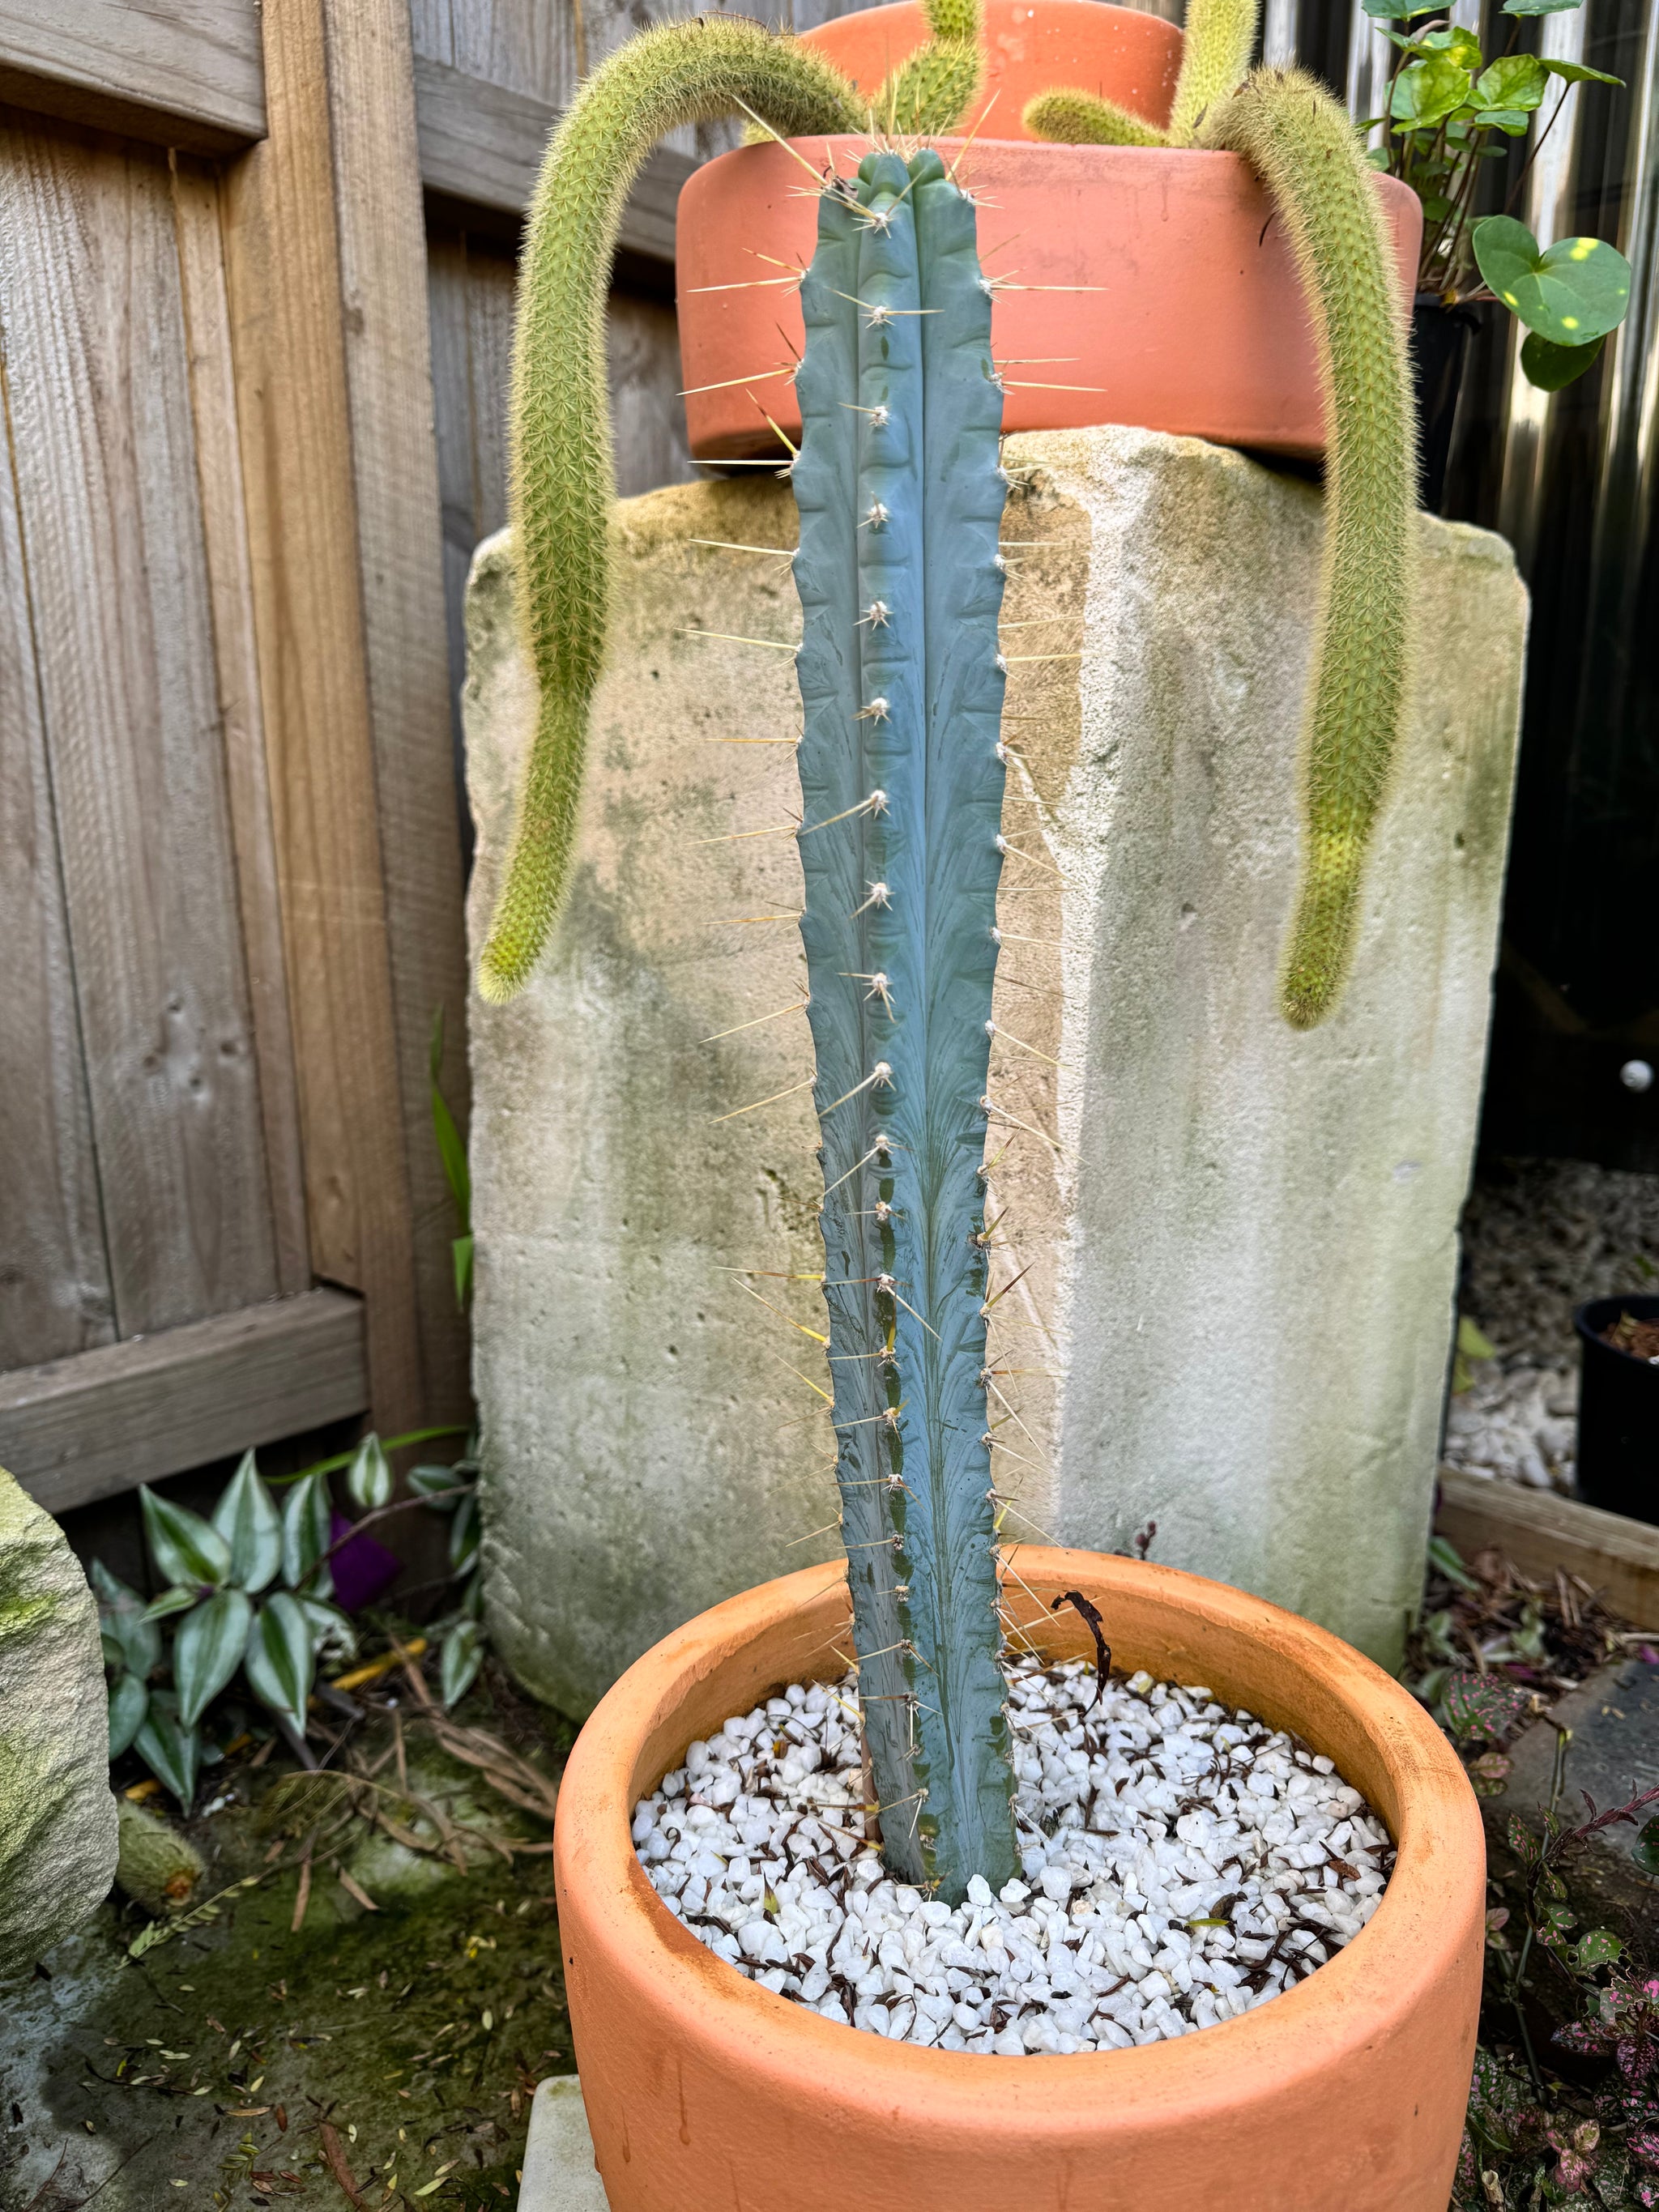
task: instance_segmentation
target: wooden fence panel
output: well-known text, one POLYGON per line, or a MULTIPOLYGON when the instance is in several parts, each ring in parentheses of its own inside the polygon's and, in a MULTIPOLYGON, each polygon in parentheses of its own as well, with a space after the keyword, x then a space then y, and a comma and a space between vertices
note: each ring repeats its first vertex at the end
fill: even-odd
POLYGON ((113 1322, 64 902, 9 450, 0 466, 0 942, 5 946, 6 979, 0 998, 0 1365, 52 1359, 111 1340, 113 1322))
POLYGON ((201 522, 180 274, 167 157, 14 114, 0 118, 0 214, 9 428, 118 1333, 150 1333, 272 1296, 279 1288, 223 771, 210 599, 201 522))

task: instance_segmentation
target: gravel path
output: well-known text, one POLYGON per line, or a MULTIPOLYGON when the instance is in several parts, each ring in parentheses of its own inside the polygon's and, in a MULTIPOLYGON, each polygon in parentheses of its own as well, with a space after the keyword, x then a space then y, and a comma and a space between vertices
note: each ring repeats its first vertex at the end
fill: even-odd
POLYGON ((636 1808, 632 1834, 654 1887, 680 1918, 740 1972, 838 2022, 922 2045, 1009 2055, 1127 2047, 1194 2032, 1269 2000, 1349 1942, 1376 1909, 1395 1855, 1383 1826, 1324 1758, 1245 1712, 1224 1710, 1205 1687, 1172 1688, 1144 1674, 1111 1682, 1097 1704, 1093 1668, 1075 1662, 1044 1670, 1031 1658, 1009 1668, 1024 1874, 994 1895, 979 1876, 957 1911, 889 1879, 864 1841, 858 1705, 854 1677, 836 1686, 799 1686, 726 1724, 636 1808))

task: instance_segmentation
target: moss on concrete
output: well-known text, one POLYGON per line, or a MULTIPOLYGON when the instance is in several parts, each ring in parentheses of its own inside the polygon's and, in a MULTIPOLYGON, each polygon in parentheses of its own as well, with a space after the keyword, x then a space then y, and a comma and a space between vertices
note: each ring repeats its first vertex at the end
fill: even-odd
MULTIPOLYGON (((293 1933, 299 1847, 286 1842, 276 1862, 258 1810, 274 1778, 241 1765, 220 1771, 218 1794, 235 1800, 187 1831, 209 1863, 207 1897, 252 1876, 204 1924, 181 1927, 135 1961, 127 1948, 149 1922, 136 1907, 107 1902, 82 1933, 56 1948, 0 2010, 0 2204, 64 2212, 95 2198, 99 2212, 153 2212, 169 2204, 240 2211, 265 2203, 341 2209, 349 2195, 328 2161, 327 2129, 362 2203, 426 2212, 515 2203, 531 2089, 540 2076, 572 2070, 549 1856, 473 1847, 465 1874, 358 1826, 349 1836, 345 1866, 379 1909, 370 1912, 319 1865, 301 1929, 293 1933)), ((454 1819, 507 1843, 547 1839, 545 1827, 513 1814, 467 1770, 422 1749, 418 1784, 454 1819)))

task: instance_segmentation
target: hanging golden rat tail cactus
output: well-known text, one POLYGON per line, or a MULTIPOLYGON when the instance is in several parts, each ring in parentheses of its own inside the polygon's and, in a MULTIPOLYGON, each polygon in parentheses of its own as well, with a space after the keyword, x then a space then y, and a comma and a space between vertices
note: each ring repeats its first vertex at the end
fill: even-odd
POLYGON ((1301 880, 1280 987, 1285 1018, 1299 1029, 1316 1025, 1337 1002, 1352 960, 1366 858, 1395 751, 1407 681, 1414 564, 1416 433, 1405 329, 1390 246, 1372 177, 1347 112, 1307 73, 1260 69, 1204 123, 1201 143, 1243 154, 1265 182, 1291 241, 1314 323, 1328 432, 1325 541, 1312 674, 1303 738, 1304 847, 1301 880))

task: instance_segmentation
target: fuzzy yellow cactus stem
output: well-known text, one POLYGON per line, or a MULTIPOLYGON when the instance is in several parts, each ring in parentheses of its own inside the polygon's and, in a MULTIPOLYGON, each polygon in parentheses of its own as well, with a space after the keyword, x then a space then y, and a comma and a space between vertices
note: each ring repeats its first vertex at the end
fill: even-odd
POLYGON ((1415 432, 1403 308, 1395 283, 1393 254, 1374 183, 1346 112, 1306 73, 1260 70, 1205 123, 1202 143, 1241 153, 1264 179, 1290 240, 1314 321, 1328 433, 1325 546, 1316 629, 1316 658, 1303 733, 1304 850, 1300 885, 1280 982, 1283 1012, 1294 1027, 1312 1028, 1335 1006, 1352 960, 1366 854, 1389 779, 1407 683, 1414 563, 1415 432))
POLYGON ((1024 110, 1024 126, 1036 137, 1055 143, 1186 148, 1194 145, 1206 116, 1241 84, 1248 70, 1256 32, 1260 0, 1189 0, 1184 31, 1181 66, 1167 127, 1160 129, 1109 100, 1081 90, 1055 89, 1036 95, 1024 110))
POLYGON ((553 137, 532 204, 523 262, 514 363, 510 516, 515 540, 520 616, 541 692, 538 725, 518 807, 508 869, 478 969, 479 990, 487 1000, 507 1000, 522 986, 544 944, 565 890, 579 808, 589 705, 602 661, 609 597, 608 523, 613 486, 605 339, 608 282, 626 196, 642 161, 665 134, 680 125, 753 111, 784 136, 860 131, 867 110, 848 82, 811 49, 742 18, 706 17, 663 26, 629 41, 587 80, 553 137))

